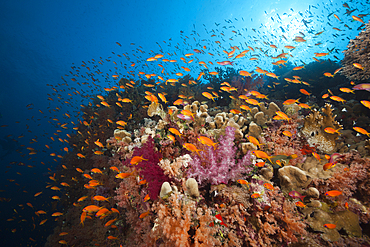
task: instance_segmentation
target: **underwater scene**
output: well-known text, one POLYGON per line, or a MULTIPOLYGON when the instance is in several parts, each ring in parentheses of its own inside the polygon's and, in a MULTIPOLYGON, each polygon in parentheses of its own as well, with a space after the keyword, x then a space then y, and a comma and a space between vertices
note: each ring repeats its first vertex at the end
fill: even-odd
POLYGON ((46 2, 36 1, 4 2, 0 4, 2 41, 1 51, 0 133, 1 181, 0 194, 1 246, 254 246, 370 246, 370 1, 211 1, 118 1, 46 2))

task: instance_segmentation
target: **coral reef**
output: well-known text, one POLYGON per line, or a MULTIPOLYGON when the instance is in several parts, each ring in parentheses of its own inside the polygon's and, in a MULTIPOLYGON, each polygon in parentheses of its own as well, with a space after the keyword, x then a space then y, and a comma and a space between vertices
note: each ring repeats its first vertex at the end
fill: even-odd
POLYGON ((341 73, 345 75, 348 79, 358 81, 364 81, 370 78, 370 64, 369 60, 370 52, 370 38, 369 40, 370 32, 370 22, 366 24, 366 28, 362 31, 359 34, 355 39, 351 39, 344 53, 346 55, 342 61, 343 66, 341 73), (354 67, 354 63, 360 64, 364 68, 362 69, 354 67))

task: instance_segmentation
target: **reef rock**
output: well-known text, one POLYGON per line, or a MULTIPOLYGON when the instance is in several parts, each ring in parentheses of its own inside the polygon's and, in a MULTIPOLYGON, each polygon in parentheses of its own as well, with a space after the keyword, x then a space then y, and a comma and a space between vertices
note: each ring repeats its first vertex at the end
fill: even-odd
POLYGON ((302 188, 306 188, 310 183, 312 179, 306 173, 306 172, 294 166, 284 166, 278 170, 278 175, 281 182, 281 186, 283 191, 285 191, 289 192, 295 190, 299 192, 300 192, 302 188))
POLYGON ((362 230, 359 224, 359 220, 358 216, 354 213, 348 210, 338 212, 334 213, 330 213, 323 209, 308 207, 303 210, 303 212, 307 217, 307 221, 312 229, 315 231, 322 232, 322 237, 324 240, 332 242, 340 240, 340 235, 338 231, 343 230, 350 236, 357 237, 362 237, 362 230), (324 225, 329 223, 337 225, 335 229, 327 229, 324 225))

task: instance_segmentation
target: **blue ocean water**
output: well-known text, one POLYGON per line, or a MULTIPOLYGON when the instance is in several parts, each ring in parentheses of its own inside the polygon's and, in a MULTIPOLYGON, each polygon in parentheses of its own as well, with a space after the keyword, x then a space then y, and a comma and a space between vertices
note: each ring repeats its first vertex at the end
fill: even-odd
MULTIPOLYGON (((1 176, 0 195, 2 199, 0 213, 1 226, 0 233, 5 246, 39 246, 44 243, 53 226, 53 220, 49 216, 46 225, 39 226, 40 219, 26 203, 31 203, 36 210, 49 210, 50 206, 59 207, 51 203, 52 192, 44 187, 49 180, 49 171, 53 172, 61 166, 49 154, 55 150, 59 154, 63 152, 64 143, 53 142, 51 138, 59 127, 56 120, 67 119, 65 112, 73 116, 67 120, 76 121, 80 105, 88 101, 69 94, 72 88, 92 94, 103 92, 102 88, 114 85, 103 79, 99 80, 100 89, 90 88, 70 80, 72 67, 77 67, 92 60, 108 60, 98 68, 104 73, 110 73, 116 65, 111 61, 126 62, 128 61, 115 55, 124 53, 131 58, 126 70, 122 65, 116 71, 125 76, 130 64, 145 60, 153 54, 170 52, 173 59, 178 59, 184 54, 206 45, 215 56, 211 59, 204 54, 199 54, 199 60, 222 61, 221 55, 224 48, 230 50, 230 46, 237 45, 245 49, 249 46, 263 47, 264 43, 278 45, 282 43, 297 46, 290 61, 297 66, 311 62, 315 52, 333 52, 339 60, 343 58, 342 52, 350 40, 358 34, 361 23, 354 23, 349 15, 345 14, 344 1, 209 1, 66 1, 1 1, 0 6, 0 80, 1 84, 0 99, 0 138, 1 176), (301 32, 310 37, 307 42, 298 44, 291 40, 301 32), (333 17, 334 12, 346 18, 340 22, 333 17), (43 191, 40 196, 34 198, 34 194, 43 191), (36 149, 36 154, 30 154, 32 150, 27 148, 36 149), (333 27, 341 28, 341 32, 335 31, 333 27), (325 31, 317 38, 313 35, 325 31), (213 42, 219 40, 221 48, 213 42), (212 34, 217 34, 217 39, 211 38, 212 34), (68 86, 64 85, 63 79, 67 80, 68 86), (344 27, 347 22, 351 29, 344 27), (322 44, 316 45, 318 39, 322 44), (57 88, 59 93, 52 89, 57 88)), ((351 9, 357 9, 355 13, 368 13, 369 1, 347 1, 351 9)), ((272 69, 271 61, 264 57, 265 48, 260 53, 259 66, 268 69, 272 69)), ((255 67, 247 59, 236 62, 236 67, 251 70, 255 67)), ((134 68, 135 74, 144 69, 159 73, 160 67, 147 67, 143 64, 134 68)), ((66 134, 71 132, 71 128, 60 133, 63 140, 66 134)), ((195 70, 189 73, 196 78, 200 72, 195 70)), ((368 21, 370 16, 365 16, 364 21, 368 21)))

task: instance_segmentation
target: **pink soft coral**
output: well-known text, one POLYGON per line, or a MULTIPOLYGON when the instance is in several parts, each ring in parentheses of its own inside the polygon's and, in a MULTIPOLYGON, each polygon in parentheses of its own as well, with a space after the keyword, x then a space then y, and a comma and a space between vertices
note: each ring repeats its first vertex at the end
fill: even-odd
POLYGON ((241 158, 237 163, 235 162, 236 150, 237 149, 234 145, 234 134, 235 128, 228 126, 225 130, 225 135, 219 137, 219 144, 216 150, 212 147, 208 147, 201 153, 203 157, 200 157, 196 154, 192 154, 193 162, 190 163, 190 167, 187 172, 188 178, 195 178, 200 185, 203 186, 208 182, 212 184, 218 184, 223 183, 227 184, 229 180, 235 181, 236 179, 241 177, 243 173, 249 173, 253 168, 251 165, 251 157, 249 153, 241 158))

